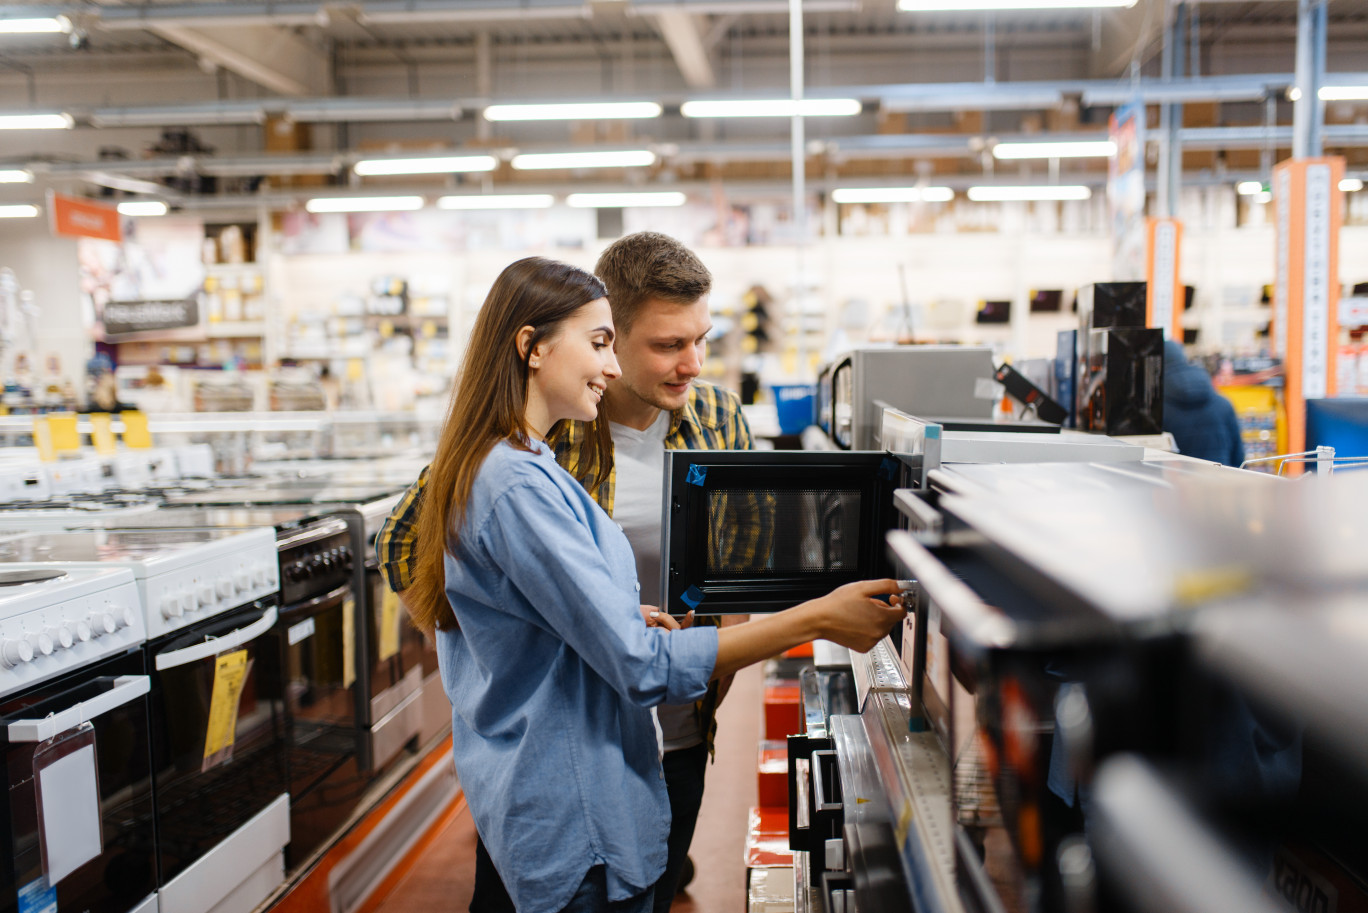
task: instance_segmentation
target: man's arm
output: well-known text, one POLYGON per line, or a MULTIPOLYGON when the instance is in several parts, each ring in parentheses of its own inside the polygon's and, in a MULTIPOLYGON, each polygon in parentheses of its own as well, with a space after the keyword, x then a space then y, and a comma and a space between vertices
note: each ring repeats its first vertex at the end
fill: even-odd
POLYGON ((412 585, 416 564, 417 523, 429 470, 425 467, 418 478, 401 497, 377 535, 375 547, 380 570, 391 589, 400 595, 412 585))

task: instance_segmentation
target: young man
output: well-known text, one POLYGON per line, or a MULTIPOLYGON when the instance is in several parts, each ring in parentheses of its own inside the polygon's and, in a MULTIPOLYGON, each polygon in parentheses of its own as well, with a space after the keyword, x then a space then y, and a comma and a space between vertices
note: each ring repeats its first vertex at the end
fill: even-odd
MULTIPOLYGON (((712 276, 699 259, 675 239, 651 231, 619 238, 602 253, 594 271, 607 287, 616 333, 615 349, 622 375, 608 384, 599 418, 594 424, 571 422, 549 438, 558 460, 623 529, 632 545, 643 597, 653 601, 660 588, 661 511, 664 450, 669 449, 751 449, 752 437, 735 395, 698 380, 711 323, 708 304, 712 276), (613 445, 610 465, 600 465, 593 443, 605 420, 613 445)), ((705 770, 715 726, 714 713, 729 681, 713 686, 704 700, 692 705, 659 707, 664 746, 663 766, 672 815, 666 870, 655 888, 655 913, 667 912, 681 880, 702 797, 705 770)), ((400 594, 412 581, 416 524, 426 472, 403 497, 377 539, 377 553, 390 586, 400 594)), ((477 843, 476 882, 471 913, 502 913, 513 909, 481 844, 477 843)), ((753 554, 760 550, 762 529, 730 536, 731 547, 753 554)), ((745 621, 744 617, 726 616, 698 621, 725 625, 745 621)))

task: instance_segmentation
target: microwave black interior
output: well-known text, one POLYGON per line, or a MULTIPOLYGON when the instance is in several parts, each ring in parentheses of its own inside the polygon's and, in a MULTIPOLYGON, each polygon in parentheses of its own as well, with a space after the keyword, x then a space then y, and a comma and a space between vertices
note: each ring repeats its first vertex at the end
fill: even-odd
POLYGON ((730 451, 680 451, 666 451, 664 541, 662 553, 665 603, 672 614, 741 614, 780 611, 851 581, 889 575, 882 539, 893 522, 892 494, 898 483, 902 464, 886 452, 730 451))

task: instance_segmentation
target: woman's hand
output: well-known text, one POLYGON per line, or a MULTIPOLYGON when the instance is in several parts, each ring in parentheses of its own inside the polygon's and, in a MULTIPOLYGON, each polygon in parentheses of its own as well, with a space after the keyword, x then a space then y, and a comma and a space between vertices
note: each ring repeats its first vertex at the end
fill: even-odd
POLYGON ((900 588, 898 581, 891 579, 852 582, 806 604, 815 614, 821 637, 861 653, 869 651, 906 615, 899 596, 900 588), (878 596, 889 596, 890 600, 886 603, 878 596))
POLYGON ((640 605, 640 611, 648 627, 659 627, 668 630, 678 630, 682 625, 667 613, 659 611, 655 606, 645 605, 640 605))

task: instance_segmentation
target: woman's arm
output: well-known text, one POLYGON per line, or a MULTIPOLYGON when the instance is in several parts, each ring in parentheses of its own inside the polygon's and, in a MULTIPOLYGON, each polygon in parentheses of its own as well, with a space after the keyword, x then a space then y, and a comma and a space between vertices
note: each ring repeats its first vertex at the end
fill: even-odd
POLYGON ((718 632, 718 650, 712 678, 719 679, 790 648, 815 639, 827 639, 858 652, 867 652, 906 615, 896 596, 900 589, 897 580, 884 579, 847 584, 823 596, 782 612, 756 618, 744 623, 720 628, 718 632), (894 596, 891 604, 880 601, 877 596, 894 596))

